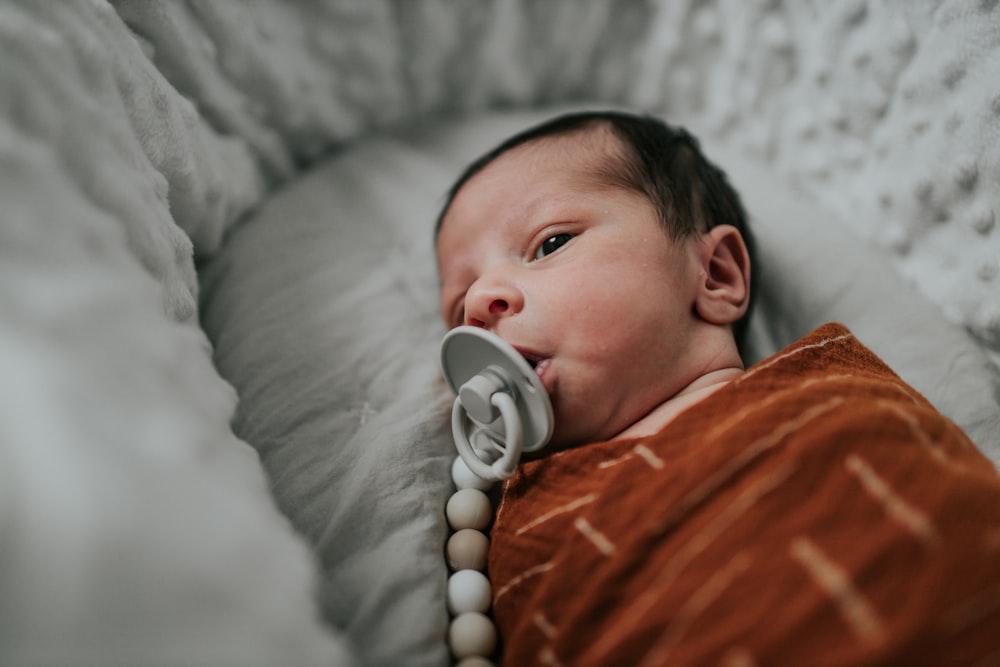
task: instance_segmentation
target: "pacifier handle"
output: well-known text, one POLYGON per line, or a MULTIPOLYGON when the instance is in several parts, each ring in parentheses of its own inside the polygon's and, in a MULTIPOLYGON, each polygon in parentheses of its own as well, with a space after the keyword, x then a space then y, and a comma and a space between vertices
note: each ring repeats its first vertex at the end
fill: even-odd
POLYGON ((476 327, 461 326, 449 331, 442 342, 441 355, 442 367, 446 380, 457 395, 452 408, 452 430, 457 450, 466 465, 476 476, 492 481, 509 478, 514 472, 523 452, 539 449, 547 443, 553 431, 553 410, 544 387, 532 368, 512 346, 494 334, 476 327), (481 446, 478 451, 469 438, 475 438, 478 446, 483 439, 479 435, 484 436, 489 445, 500 454, 499 459, 481 446))
POLYGON ((513 475, 523 450, 523 435, 521 423, 514 400, 510 395, 502 391, 498 391, 488 398, 491 405, 499 410, 504 425, 504 446, 500 445, 491 439, 488 439, 495 449, 501 452, 500 458, 490 463, 482 458, 472 445, 466 432, 464 421, 467 413, 462 397, 456 397, 452 412, 452 428, 457 450, 465 463, 474 474, 483 479, 492 481, 506 479, 513 475))

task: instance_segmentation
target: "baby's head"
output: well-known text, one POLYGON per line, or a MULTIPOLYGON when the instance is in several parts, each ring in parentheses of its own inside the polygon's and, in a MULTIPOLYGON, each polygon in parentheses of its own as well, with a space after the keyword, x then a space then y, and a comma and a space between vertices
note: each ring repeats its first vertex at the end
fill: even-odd
POLYGON ((589 112, 562 116, 512 137, 470 165, 453 186, 438 221, 436 241, 443 317, 449 327, 465 324, 487 328, 514 345, 534 367, 551 398, 556 418, 553 444, 562 447, 611 438, 629 430, 672 399, 695 390, 724 371, 742 368, 737 343, 745 334, 750 307, 750 236, 740 199, 721 172, 704 158, 694 137, 655 119, 617 112, 589 112))

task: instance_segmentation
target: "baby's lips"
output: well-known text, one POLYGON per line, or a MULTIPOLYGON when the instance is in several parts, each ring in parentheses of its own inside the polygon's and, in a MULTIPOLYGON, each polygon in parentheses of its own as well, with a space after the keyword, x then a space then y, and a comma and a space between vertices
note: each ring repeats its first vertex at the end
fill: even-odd
POLYGON ((526 348, 520 347, 515 345, 514 348, 526 361, 533 369, 545 388, 547 393, 551 393, 552 387, 546 383, 544 377, 553 359, 548 355, 526 348))
POLYGON ((532 368, 536 368, 540 362, 547 358, 541 354, 514 345, 515 350, 523 357, 532 368))
MULTIPOLYGON (((538 362, 534 365, 534 369, 537 376, 542 379, 550 366, 552 361, 551 358, 545 358, 538 362)), ((547 392, 549 387, 546 387, 547 392)))

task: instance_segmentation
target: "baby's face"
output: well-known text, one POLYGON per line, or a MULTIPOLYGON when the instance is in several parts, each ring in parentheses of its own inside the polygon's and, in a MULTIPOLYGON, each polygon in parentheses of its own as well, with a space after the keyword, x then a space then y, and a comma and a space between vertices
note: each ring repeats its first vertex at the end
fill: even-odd
POLYGON ((556 416, 553 444, 560 447, 610 439, 681 389, 689 380, 682 369, 686 352, 695 335, 693 307, 700 270, 693 241, 671 242, 647 199, 636 193, 608 185, 594 174, 603 157, 597 145, 576 135, 546 139, 514 149, 500 157, 462 186, 445 217, 437 241, 442 314, 449 327, 465 324, 486 328, 509 342, 531 363, 550 396, 556 416))

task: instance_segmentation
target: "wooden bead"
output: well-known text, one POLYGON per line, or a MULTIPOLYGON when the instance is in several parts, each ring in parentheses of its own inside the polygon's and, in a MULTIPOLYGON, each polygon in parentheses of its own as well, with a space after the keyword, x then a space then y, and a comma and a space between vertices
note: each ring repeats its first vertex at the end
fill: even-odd
POLYGON ((491 620, 483 614, 476 612, 466 612, 454 618, 449 626, 448 639, 451 650, 454 656, 460 659, 472 656, 488 656, 495 650, 497 639, 496 630, 491 620))
POLYGON ((487 491, 493 486, 494 482, 480 477, 473 472, 464 461, 461 456, 457 456, 453 462, 451 473, 453 481, 457 489, 473 488, 478 490, 487 491))
POLYGON ((471 656, 461 660, 461 661, 457 663, 455 667, 495 667, 493 662, 481 656, 471 656))
POLYGON ((459 490, 451 496, 446 507, 446 514, 448 522, 454 530, 467 528, 482 530, 488 526, 492 518, 492 507, 488 496, 480 490, 468 488, 459 490))
POLYGON ((484 574, 475 570, 468 569, 457 571, 449 577, 447 585, 447 603, 449 611, 453 614, 457 615, 467 612, 477 612, 484 613, 488 611, 491 604, 492 592, 489 580, 484 574))
POLYGON ((462 529, 451 535, 446 546, 446 556, 449 566, 454 570, 468 569, 482 571, 486 570, 489 546, 489 538, 482 532, 472 529, 462 529))

